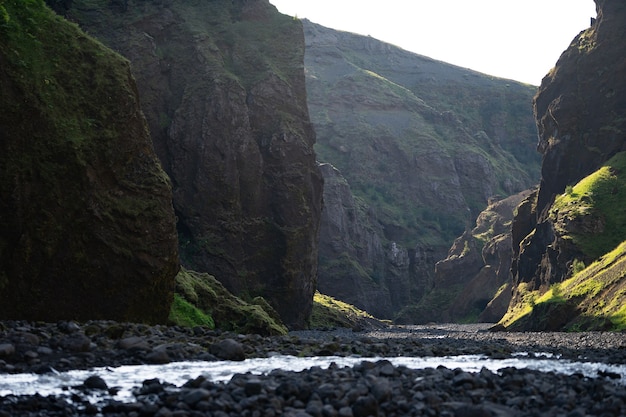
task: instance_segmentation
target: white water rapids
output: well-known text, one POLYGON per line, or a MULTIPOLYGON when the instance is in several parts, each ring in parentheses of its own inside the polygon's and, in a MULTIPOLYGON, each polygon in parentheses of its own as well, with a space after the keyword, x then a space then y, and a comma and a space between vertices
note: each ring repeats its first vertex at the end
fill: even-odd
POLYGON ((9 374, 0 376, 0 396, 13 395, 62 395, 72 391, 74 386, 81 385, 88 376, 97 375, 103 378, 109 387, 115 387, 120 390, 114 397, 105 392, 94 400, 110 398, 122 401, 133 401, 132 389, 141 386, 144 380, 155 378, 178 386, 201 375, 212 381, 228 381, 236 374, 250 373, 255 374, 265 374, 275 369, 290 371, 301 371, 315 366, 326 368, 333 362, 340 367, 353 366, 363 361, 377 361, 383 359, 390 361, 394 366, 405 366, 412 369, 436 368, 441 365, 451 369, 459 368, 469 372, 479 372, 483 367, 495 372, 505 367, 524 368, 546 372, 569 374, 579 373, 591 378, 598 377, 598 372, 608 372, 622 376, 619 383, 626 383, 626 365, 611 365, 603 363, 579 362, 553 358, 549 355, 529 355, 521 353, 507 359, 494 359, 480 355, 466 355, 442 357, 407 357, 375 358, 353 357, 300 357, 281 355, 265 358, 248 359, 242 362, 222 361, 210 362, 198 361, 175 362, 164 365, 143 365, 99 368, 42 374, 9 374))

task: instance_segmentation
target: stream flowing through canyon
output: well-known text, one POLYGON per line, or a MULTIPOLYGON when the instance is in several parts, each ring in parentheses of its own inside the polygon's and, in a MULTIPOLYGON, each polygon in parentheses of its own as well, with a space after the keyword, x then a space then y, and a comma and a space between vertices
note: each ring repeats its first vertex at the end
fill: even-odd
POLYGON ((350 367, 365 361, 374 362, 387 359, 393 366, 404 366, 411 369, 435 368, 441 366, 451 369, 461 369, 467 372, 479 372, 483 367, 495 373, 504 368, 529 369, 566 375, 578 374, 591 378, 609 375, 619 384, 623 384, 626 379, 626 365, 617 365, 595 362, 573 361, 559 358, 547 353, 518 353, 509 358, 497 359, 482 355, 464 355, 440 357, 383 357, 373 358, 328 356, 320 357, 300 357, 285 355, 278 355, 267 358, 252 358, 240 362, 232 361, 188 361, 174 362, 163 365, 143 365, 95 368, 88 370, 75 370, 64 372, 9 374, 3 375, 0 382, 0 396, 15 395, 67 395, 78 389, 89 376, 100 376, 112 390, 90 390, 89 395, 92 401, 111 399, 127 402, 133 401, 133 390, 141 386, 143 381, 156 378, 163 382, 179 387, 189 380, 202 376, 214 382, 228 382, 235 374, 267 374, 277 369, 298 372, 314 367, 327 368, 331 366, 350 367))

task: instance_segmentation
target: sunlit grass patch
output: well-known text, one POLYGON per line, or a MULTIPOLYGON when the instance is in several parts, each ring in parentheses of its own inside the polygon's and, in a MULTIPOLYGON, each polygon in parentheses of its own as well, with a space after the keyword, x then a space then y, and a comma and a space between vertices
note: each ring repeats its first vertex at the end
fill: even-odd
POLYGON ((338 327, 342 327, 351 328, 360 327, 359 321, 366 320, 381 322, 368 313, 352 305, 336 299, 330 296, 322 294, 316 291, 314 298, 313 308, 310 321, 310 325, 311 329, 326 329, 338 327))

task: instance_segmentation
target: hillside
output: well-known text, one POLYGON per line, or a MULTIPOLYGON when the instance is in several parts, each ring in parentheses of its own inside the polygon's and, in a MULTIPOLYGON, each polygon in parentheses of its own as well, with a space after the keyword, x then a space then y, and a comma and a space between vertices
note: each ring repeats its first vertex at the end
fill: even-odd
POLYGON ((391 318, 403 307, 416 303, 434 287, 434 264, 445 257, 454 239, 473 226, 474 220, 492 198, 502 198, 527 189, 539 179, 539 156, 535 150, 537 140, 531 105, 535 87, 488 76, 411 53, 371 38, 329 29, 303 20, 306 46, 305 65, 309 112, 318 137, 315 147, 319 161, 333 165, 322 170, 325 180, 324 200, 326 209, 322 212, 320 247, 319 291, 354 304, 380 317, 391 318))

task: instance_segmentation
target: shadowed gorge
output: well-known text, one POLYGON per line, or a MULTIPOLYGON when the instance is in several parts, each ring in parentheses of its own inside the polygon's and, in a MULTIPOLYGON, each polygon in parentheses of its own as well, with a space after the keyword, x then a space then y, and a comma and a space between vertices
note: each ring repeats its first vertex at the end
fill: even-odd
MULTIPOLYGON (((352 303, 379 317, 394 318, 407 306, 416 304, 436 286, 447 290, 436 282, 435 264, 445 257, 455 238, 472 227, 474 220, 493 198, 503 198, 533 186, 539 177, 539 156, 535 150, 537 139, 531 108, 535 87, 492 77, 405 51, 372 38, 334 30, 303 20, 306 46, 305 65, 309 109, 317 135, 316 149, 325 180, 320 242, 319 288, 321 292, 352 303)), ((438 311, 419 307, 401 313, 403 322, 430 321, 442 318, 438 311)))
POLYGON ((598 19, 575 39, 544 81, 534 101, 543 161, 539 164, 531 102, 534 87, 491 77, 412 54, 370 38, 336 31, 280 14, 267 0, 46 0, 58 16, 40 0, 0 0, 0 416, 153 417, 368 416, 524 416, 569 417, 626 415, 626 120, 625 58, 626 7, 615 0, 597 0, 598 19))
MULTIPOLYGON (((622 213, 624 104, 620 57, 624 7, 598 0, 598 18, 572 42, 543 82, 534 100, 535 124, 529 105, 535 87, 488 76, 411 53, 368 37, 333 30, 278 13, 267 0, 174 1, 49 0, 50 5, 69 20, 56 16, 38 0, 22 2, 4 0, 0 4, 3 109, 0 133, 5 158, 2 162, 2 217, 0 285, 7 299, 16 293, 19 306, 4 307, 8 317, 42 313, 58 299, 64 310, 53 317, 90 317, 81 312, 94 306, 93 316, 205 326, 271 334, 284 333, 278 317, 292 330, 309 326, 315 290, 351 304, 379 318, 409 323, 498 319, 513 289, 513 305, 548 304, 532 311, 558 314, 557 303, 590 320, 566 324, 571 328, 599 326, 621 328, 619 263, 602 258, 624 241, 626 226, 622 213), (142 316, 143 302, 151 297, 160 301, 142 316), (593 310, 588 295, 611 307, 593 310), (535 151, 538 125, 543 162, 535 151), (596 286, 592 270, 608 278, 596 286), (228 311, 218 309, 228 297, 228 311)), ((333 300, 333 308, 350 308, 333 300)))

